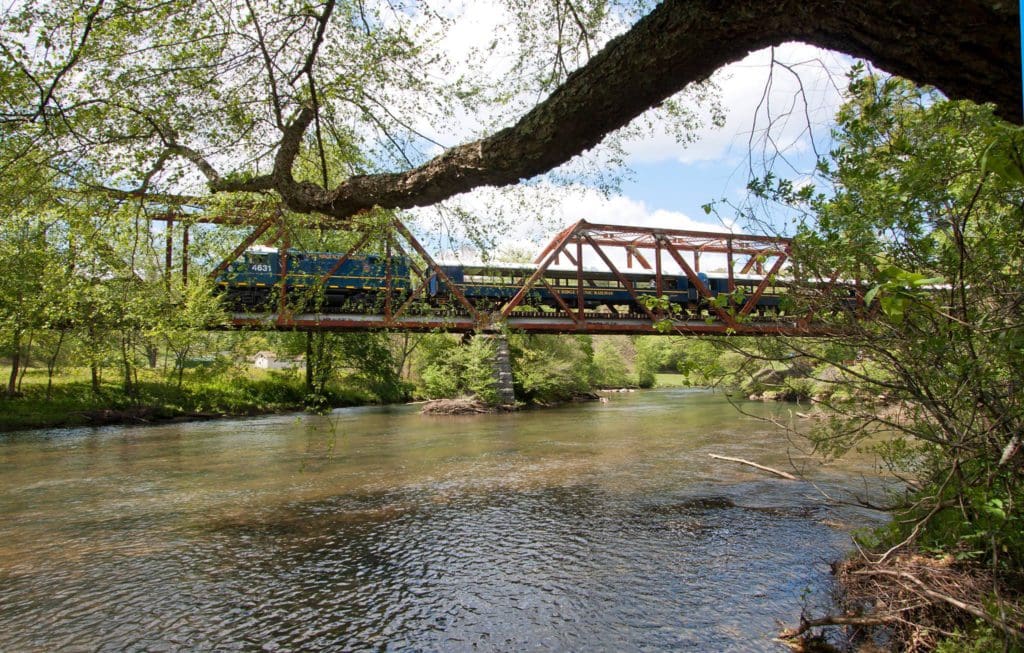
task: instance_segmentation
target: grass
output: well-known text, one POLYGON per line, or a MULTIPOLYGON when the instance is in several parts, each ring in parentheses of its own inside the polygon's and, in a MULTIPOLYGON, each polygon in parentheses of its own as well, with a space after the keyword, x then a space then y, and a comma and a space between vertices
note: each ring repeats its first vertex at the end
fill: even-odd
POLYGON ((659 373, 655 375, 655 387, 661 388, 668 387, 688 387, 691 385, 688 381, 687 376, 683 374, 669 373, 659 373))
MULTIPOLYGON (((30 369, 25 376, 20 397, 8 398, 0 397, 0 432, 44 427, 89 425, 99 423, 157 421, 186 416, 220 416, 260 414, 302 409, 306 399, 304 381, 300 373, 257 370, 253 368, 210 365, 187 370, 179 388, 176 377, 169 377, 159 370, 139 369, 137 392, 132 396, 126 396, 113 370, 105 370, 99 393, 92 392, 88 369, 67 369, 55 377, 50 399, 46 397, 47 380, 45 370, 30 369)), ((328 390, 327 404, 334 406, 376 403, 377 398, 364 389, 337 383, 328 390)))

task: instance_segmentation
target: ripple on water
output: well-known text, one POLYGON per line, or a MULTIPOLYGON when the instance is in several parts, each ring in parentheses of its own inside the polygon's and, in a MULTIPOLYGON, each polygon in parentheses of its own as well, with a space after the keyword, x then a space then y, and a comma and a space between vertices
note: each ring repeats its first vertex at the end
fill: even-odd
MULTIPOLYGON (((387 486, 380 476, 370 476, 361 490, 344 489, 273 503, 229 483, 219 496, 235 509, 186 509, 192 495, 209 494, 155 475, 128 494, 91 495, 61 523, 43 509, 18 503, 19 515, 39 515, 43 525, 25 524, 32 536, 0 522, 0 534, 18 534, 31 552, 0 549, 0 650, 438 650, 784 650, 772 641, 780 620, 792 622, 807 587, 819 597, 827 595, 827 562, 843 551, 848 537, 822 524, 831 512, 809 496, 807 486, 771 480, 690 484, 659 482, 630 486, 650 473, 653 455, 632 462, 624 453, 643 436, 632 434, 607 446, 595 434, 585 447, 552 446, 549 435, 537 439, 545 454, 503 441, 490 448, 475 442, 479 455, 461 458, 445 453, 444 469, 387 486), (608 482, 597 470, 614 469, 614 482, 608 482)), ((332 469, 328 460, 323 471, 303 472, 302 488, 332 469)), ((415 455, 427 455, 429 448, 420 440, 415 455)), ((669 452, 666 459, 685 459, 684 452, 669 452)))
POLYGON ((257 645, 268 650, 308 648, 463 650, 545 647, 557 649, 683 649, 774 648, 767 638, 751 640, 752 633, 772 634, 776 618, 792 614, 796 594, 823 583, 820 566, 842 545, 839 536, 803 516, 806 506, 772 510, 740 507, 730 497, 649 497, 612 494, 592 487, 579 486, 526 492, 467 493, 440 504, 425 496, 359 496, 290 507, 281 514, 264 514, 253 520, 207 524, 180 548, 126 556, 120 549, 92 553, 72 568, 56 567, 5 579, 0 623, 18 622, 26 626, 0 635, 0 648, 13 650, 76 647, 79 640, 99 649, 179 647, 229 649, 257 645), (60 588, 42 599, 40 584, 60 588))

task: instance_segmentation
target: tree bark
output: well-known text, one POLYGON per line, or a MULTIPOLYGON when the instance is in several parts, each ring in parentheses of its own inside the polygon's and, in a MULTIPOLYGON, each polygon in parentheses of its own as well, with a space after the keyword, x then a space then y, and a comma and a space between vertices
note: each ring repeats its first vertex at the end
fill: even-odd
POLYGON ((53 378, 57 361, 61 351, 66 335, 66 330, 61 329, 59 333, 59 339, 52 354, 47 361, 47 382, 46 399, 50 400, 52 396, 53 378))
POLYGON ((28 341, 24 358, 24 362, 21 366, 21 370, 18 376, 17 386, 16 390, 19 395, 21 394, 24 377, 31 362, 32 349, 34 338, 34 331, 30 331, 28 341))
POLYGON ((132 365, 130 359, 130 352, 131 348, 128 342, 127 336, 122 335, 121 342, 121 347, 123 374, 123 390, 126 397, 134 397, 135 389, 133 383, 132 365))
POLYGON ((313 366, 314 362, 313 360, 312 331, 306 331, 305 346, 306 362, 305 369, 305 387, 307 394, 311 394, 313 390, 314 373, 313 366))
POLYGON ((11 370, 6 391, 7 396, 11 397, 15 395, 16 391, 16 387, 21 357, 21 332, 16 330, 13 342, 11 357, 11 370))
POLYGON ((1018 3, 989 0, 946 1, 830 0, 666 0, 622 35, 614 39, 545 100, 528 112, 513 126, 482 139, 452 148, 421 166, 405 172, 354 176, 332 189, 293 179, 292 168, 305 131, 314 118, 313 109, 305 108, 283 134, 273 174, 242 180, 220 178, 204 160, 202 168, 213 191, 276 190, 290 209, 305 213, 316 212, 343 221, 372 207, 407 208, 432 204, 482 185, 504 186, 543 173, 594 146, 606 135, 693 82, 706 79, 719 68, 757 49, 796 40, 847 53, 921 84, 933 84, 951 97, 995 103, 1002 117, 1018 123, 1022 122, 1018 3))

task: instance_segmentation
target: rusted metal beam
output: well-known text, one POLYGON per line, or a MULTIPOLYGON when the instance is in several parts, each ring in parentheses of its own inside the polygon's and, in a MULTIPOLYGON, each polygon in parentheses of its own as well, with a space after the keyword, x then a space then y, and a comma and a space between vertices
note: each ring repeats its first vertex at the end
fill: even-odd
POLYGON ((660 240, 655 240, 655 257, 656 289, 657 295, 660 299, 663 295, 663 282, 662 259, 661 252, 662 248, 660 240))
MULTIPOLYGON (((581 220, 566 228, 557 234, 541 252, 534 259, 533 263, 538 264, 547 257, 552 251, 556 251, 555 260, 557 259, 557 251, 561 249, 561 244, 572 234, 577 232, 581 225, 587 225, 585 221, 581 220)), ((552 264, 549 261, 548 265, 552 264)))
MULTIPOLYGON (((727 251, 726 255, 727 259, 727 285, 730 295, 735 291, 735 282, 733 266, 734 262, 733 257, 732 239, 727 239, 727 251)), ((730 306, 732 303, 732 298, 730 297, 730 306)))
POLYGON ((401 234, 412 248, 422 257, 427 264, 441 279, 446 285, 449 291, 456 296, 457 300, 467 309, 476 322, 481 322, 482 318, 480 314, 468 300, 463 293, 451 280, 441 267, 430 256, 418 241, 405 226, 402 222, 396 219, 392 221, 393 228, 401 234))
POLYGON ((584 314, 581 308, 579 316, 568 306, 557 292, 543 278, 539 282, 547 289, 562 310, 573 322, 575 324, 579 325, 584 318, 584 314))
MULTIPOLYGON (((577 266, 580 265, 579 260, 572 255, 568 250, 565 250, 560 253, 564 254, 569 261, 571 265, 577 266)), ((560 259, 556 256, 554 264, 558 264, 560 259)))
POLYGON ((754 308, 766 289, 787 259, 785 255, 778 258, 768 274, 761 281, 751 296, 747 298, 743 306, 738 314, 741 316, 747 316, 754 308))
POLYGON ((576 245, 576 293, 578 316, 578 321, 583 320, 585 312, 585 300, 583 278, 583 251, 582 247, 583 243, 582 239, 577 236, 575 239, 576 245))
MULTIPOLYGON (((525 281, 523 285, 513 298, 502 308, 500 314, 503 319, 508 317, 512 310, 519 305, 529 291, 543 275, 559 254, 563 251, 568 240, 575 232, 575 229, 584 221, 580 221, 571 227, 564 230, 546 247, 542 255, 546 254, 546 257, 533 274, 525 281)), ((582 257, 579 257, 579 264, 582 265, 582 257)))
POLYGON ((619 234, 651 236, 658 236, 669 239, 678 238, 693 240, 723 241, 729 237, 742 242, 769 244, 790 243, 791 239, 781 237, 756 235, 736 234, 728 232, 711 232, 691 230, 640 227, 634 226, 597 224, 581 221, 572 226, 569 230, 588 230, 595 240, 600 240, 604 234, 619 234))
POLYGON ((406 311, 413 303, 424 291, 427 287, 426 283, 420 285, 412 291, 407 299, 402 304, 394 314, 392 317, 392 321, 396 320, 402 317, 406 311))
MULTIPOLYGON (((727 254, 729 250, 726 245, 709 245, 688 243, 666 238, 666 242, 670 242, 676 247, 677 251, 698 251, 704 253, 710 253, 727 254)), ((771 256, 781 251, 781 247, 765 248, 758 248, 736 246, 732 249, 733 255, 748 255, 752 256, 761 255, 771 256)), ((593 238, 599 245, 607 247, 626 247, 621 240, 605 238, 593 238)), ((649 243, 642 243, 629 246, 637 250, 652 250, 654 246, 653 241, 649 243)))
POLYGON ((699 296, 705 298, 708 302, 709 309, 718 315, 720 319, 734 329, 738 325, 730 314, 714 304, 714 297, 709 289, 699 277, 698 274, 668 242, 665 248, 677 263, 683 270, 691 284, 693 284, 697 289, 699 296))
POLYGON ((322 286, 340 269, 342 265, 350 259, 352 254, 361 250, 367 243, 372 236, 372 232, 366 231, 353 247, 349 248, 335 264, 323 275, 318 280, 317 285, 322 286))
POLYGON ((165 281, 168 287, 170 287, 173 262, 173 229, 174 219, 168 219, 165 224, 165 238, 166 242, 165 263, 165 281))
MULTIPOLYGON (((390 329, 401 329, 411 331, 444 331, 456 333, 467 333, 480 330, 481 325, 466 317, 406 316, 386 321, 380 316, 319 314, 305 314, 285 316, 281 319, 256 317, 242 314, 231 317, 228 328, 270 327, 285 330, 303 330, 364 331, 390 329)), ((604 334, 671 335, 719 335, 833 337, 841 333, 834 328, 821 325, 801 326, 798 321, 779 322, 754 322, 732 327, 719 323, 708 324, 700 320, 672 321, 673 329, 668 332, 661 331, 649 320, 619 318, 595 319, 588 320, 583 331, 587 333, 604 334)), ((533 333, 572 334, 581 332, 581 327, 567 317, 513 317, 505 322, 505 327, 517 332, 533 333)))
MULTIPOLYGON (((216 278, 219 274, 225 270, 247 249, 254 243, 272 226, 277 222, 279 216, 273 216, 267 219, 261 224, 245 239, 219 264, 212 270, 209 276, 212 279, 216 278)), ((275 242, 282 235, 283 227, 272 241, 275 242)))
POLYGON ((588 234, 584 233, 583 236, 620 282, 630 295, 649 317, 653 323, 660 320, 641 300, 632 284, 614 265, 599 246, 591 240, 588 234))
POLYGON ((391 234, 386 235, 385 244, 385 303, 384 312, 386 320, 391 320, 392 316, 392 297, 395 291, 394 286, 394 277, 392 273, 392 259, 391 234))
POLYGON ((278 312, 279 320, 286 316, 289 312, 287 306, 287 299, 288 295, 287 286, 289 257, 288 253, 291 243, 290 236, 283 224, 280 231, 282 238, 278 251, 280 270, 280 280, 278 304, 278 312))
POLYGON ((428 276, 425 271, 420 268, 412 257, 408 253, 402 245, 400 240, 396 239, 393 239, 393 245, 400 255, 407 259, 410 267, 425 284, 428 280, 428 276))
POLYGON ((183 228, 182 243, 182 280, 183 286, 188 286, 189 261, 189 250, 190 228, 189 224, 184 224, 183 228))
POLYGON ((629 264, 630 257, 635 257, 642 267, 646 270, 651 270, 652 266, 641 253, 639 247, 636 245, 626 245, 627 257, 627 267, 631 267, 629 264))

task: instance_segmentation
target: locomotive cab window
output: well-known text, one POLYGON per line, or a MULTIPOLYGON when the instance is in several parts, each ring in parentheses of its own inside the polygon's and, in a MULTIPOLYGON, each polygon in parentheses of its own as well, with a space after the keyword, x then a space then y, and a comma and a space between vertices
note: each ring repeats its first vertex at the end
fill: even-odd
POLYGON ((251 272, 272 272, 269 254, 248 254, 247 257, 248 267, 251 272))

